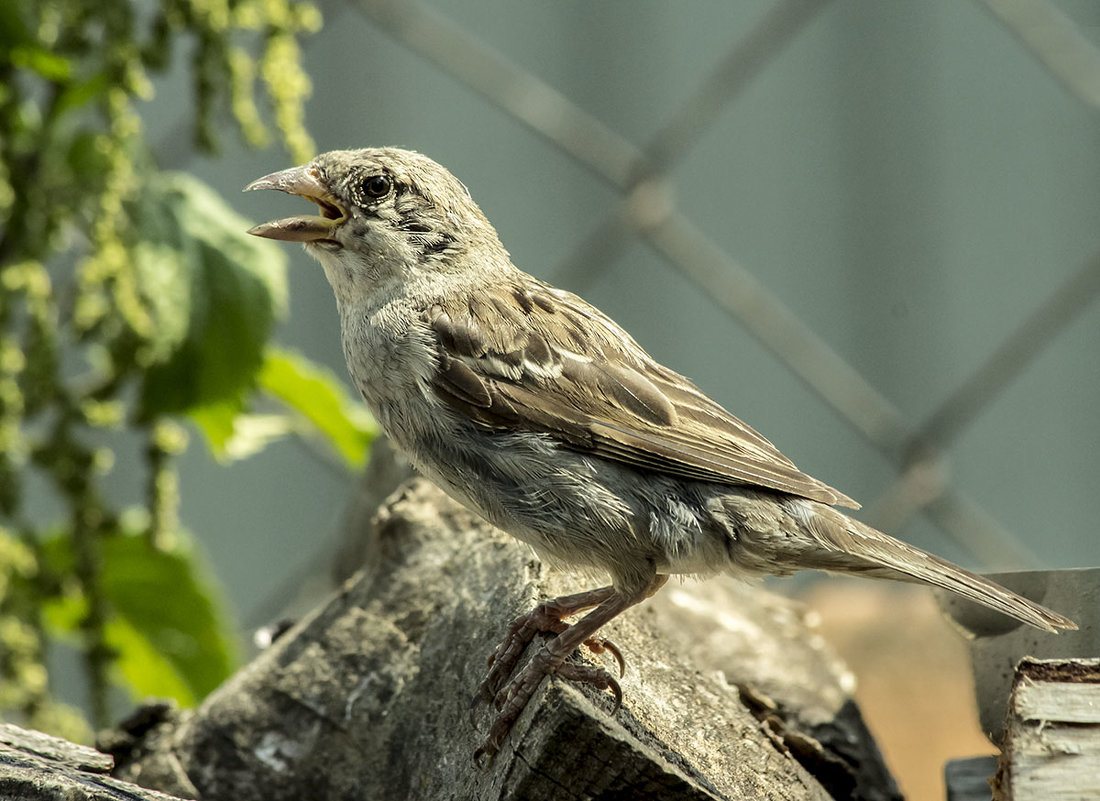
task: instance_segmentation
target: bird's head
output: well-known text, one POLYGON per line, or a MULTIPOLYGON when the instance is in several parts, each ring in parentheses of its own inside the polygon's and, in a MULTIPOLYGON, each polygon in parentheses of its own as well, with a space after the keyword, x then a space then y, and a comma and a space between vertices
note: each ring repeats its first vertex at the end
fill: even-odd
POLYGON ((467 188, 442 166, 419 153, 393 148, 356 149, 323 153, 304 165, 271 174, 252 182, 245 190, 276 189, 308 199, 317 205, 319 214, 291 216, 256 225, 248 233, 272 239, 303 242, 308 252, 320 261, 339 296, 345 293, 359 294, 364 288, 391 279, 408 280, 410 273, 425 271, 439 273, 462 261, 458 256, 480 250, 504 253, 494 230, 470 196, 467 188))

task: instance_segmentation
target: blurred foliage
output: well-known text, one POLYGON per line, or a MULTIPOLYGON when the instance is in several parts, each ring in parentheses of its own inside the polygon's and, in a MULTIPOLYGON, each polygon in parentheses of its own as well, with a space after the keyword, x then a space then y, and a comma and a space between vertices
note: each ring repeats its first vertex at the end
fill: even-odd
POLYGON ((249 225, 191 177, 157 172, 144 139, 137 103, 152 96, 151 74, 168 69, 177 51, 188 60, 195 102, 194 140, 199 150, 214 151, 221 129, 232 128, 249 146, 265 146, 274 134, 296 162, 308 158, 313 147, 302 122, 309 81, 301 66, 297 39, 321 26, 318 9, 301 0, 2 0, 0 4, 0 713, 37 728, 82 739, 88 723, 52 693, 48 668, 51 642, 72 641, 82 657, 92 726, 109 723, 111 686, 193 703, 217 685, 235 665, 235 639, 222 601, 179 520, 175 457, 188 445, 183 420, 194 421, 216 456, 224 460, 254 452, 274 437, 306 430, 324 438, 345 465, 361 464, 375 429, 362 415, 334 420, 351 406, 338 382, 294 356, 270 348, 272 325, 287 303, 282 250, 242 233, 249 225), (133 451, 135 443, 143 461, 139 487, 105 489, 117 451, 133 451), (276 402, 276 414, 252 414, 262 389, 276 402), (121 493, 141 500, 121 507, 110 498, 121 493))
POLYGON ((342 462, 352 468, 364 465, 372 442, 379 429, 362 403, 345 392, 342 383, 327 370, 312 363, 299 354, 270 347, 258 377, 260 386, 267 392, 298 412, 294 430, 302 436, 313 435, 333 449, 342 462))
MULTIPOLYGON (((119 530, 107 533, 100 544, 101 580, 99 590, 112 611, 105 628, 105 640, 116 656, 115 666, 134 692, 141 696, 171 697, 190 706, 215 688, 234 666, 235 647, 224 611, 224 604, 196 569, 195 556, 185 541, 175 539, 151 550, 144 535, 149 526, 141 513, 131 510, 122 516, 119 530), (167 588, 171 588, 171 604, 161 602, 167 588)), ((45 602, 43 612, 50 629, 63 637, 75 634, 87 613, 88 597, 75 582, 62 582, 56 593, 45 602)), ((44 568, 54 576, 72 576, 75 571, 75 555, 68 532, 61 531, 45 538, 40 544, 39 554, 44 568)))

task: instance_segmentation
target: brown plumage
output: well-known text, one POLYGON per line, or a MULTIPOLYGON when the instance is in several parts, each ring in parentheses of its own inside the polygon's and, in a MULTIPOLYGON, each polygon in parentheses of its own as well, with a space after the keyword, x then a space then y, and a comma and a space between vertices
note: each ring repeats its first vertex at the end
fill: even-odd
POLYGON ((527 286, 496 294, 492 309, 482 304, 480 308, 455 298, 431 308, 428 321, 439 337, 443 368, 434 387, 440 396, 464 414, 496 428, 547 433, 561 438, 576 448, 639 468, 710 482, 765 487, 825 503, 859 508, 851 498, 802 472, 769 441, 702 393, 691 381, 654 361, 619 326, 580 299, 528 277, 527 286))

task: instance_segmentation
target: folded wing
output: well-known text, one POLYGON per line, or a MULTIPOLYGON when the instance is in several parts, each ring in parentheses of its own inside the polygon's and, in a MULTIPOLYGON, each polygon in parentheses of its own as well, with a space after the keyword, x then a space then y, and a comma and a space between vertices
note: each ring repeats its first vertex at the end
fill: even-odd
POLYGON ((766 488, 826 503, 859 508, 851 498, 802 472, 762 436, 706 396, 687 379, 653 360, 616 324, 573 295, 540 283, 434 306, 427 316, 441 343, 440 366, 432 386, 437 395, 458 412, 492 429, 545 433, 567 447, 644 470, 717 483, 766 488))

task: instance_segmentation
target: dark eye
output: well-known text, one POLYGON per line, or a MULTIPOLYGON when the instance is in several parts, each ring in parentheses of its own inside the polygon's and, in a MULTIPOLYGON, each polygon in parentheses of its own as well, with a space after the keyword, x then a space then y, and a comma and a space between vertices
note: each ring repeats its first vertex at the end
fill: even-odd
POLYGON ((374 199, 384 198, 391 190, 392 183, 389 177, 385 175, 375 175, 367 177, 363 180, 361 186, 364 194, 368 197, 374 199))

